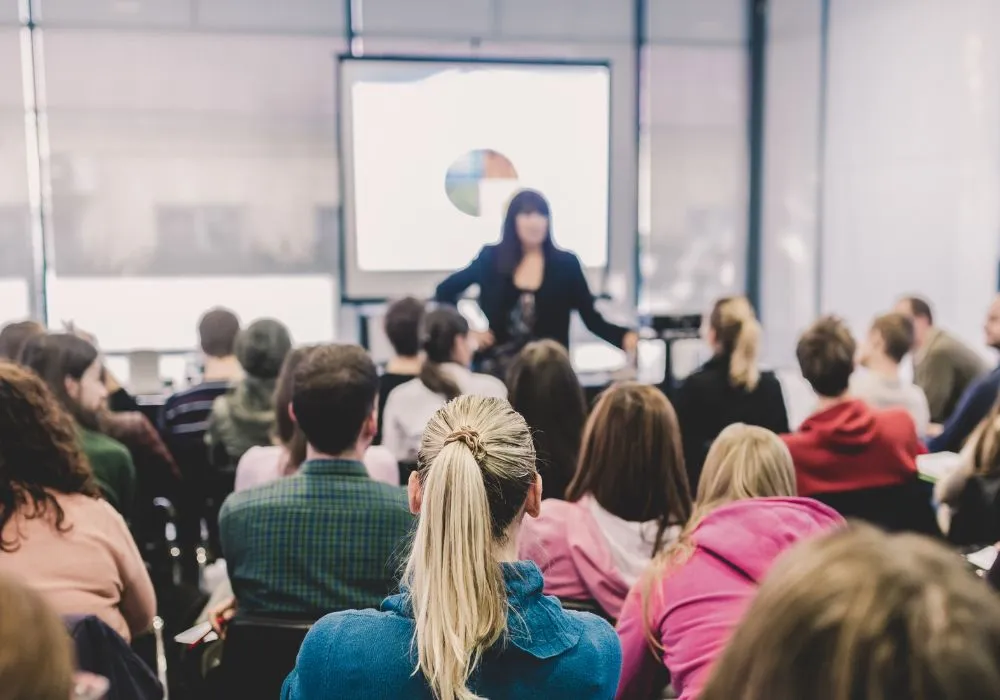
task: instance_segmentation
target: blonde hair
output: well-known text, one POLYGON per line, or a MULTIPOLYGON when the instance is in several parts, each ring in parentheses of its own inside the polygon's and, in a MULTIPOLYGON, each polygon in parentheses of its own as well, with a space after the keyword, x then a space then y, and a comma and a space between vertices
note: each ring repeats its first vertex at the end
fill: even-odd
POLYGON ((73 686, 74 654, 69 636, 62 622, 39 594, 22 583, 5 576, 0 576, 0 678, 0 699, 7 700, 66 700, 70 698, 73 686))
POLYGON ((535 455, 529 427, 505 400, 475 396, 460 396, 435 413, 424 432, 418 457, 418 477, 422 486, 421 513, 404 579, 408 582, 416 624, 415 639, 419 667, 437 700, 474 700, 478 697, 466 687, 468 679, 486 650, 506 636, 508 606, 499 552, 507 543, 508 527, 521 515, 529 490, 536 479, 535 455))
POLYGON ((969 571, 960 556, 929 539, 913 535, 888 535, 869 526, 859 526, 799 544, 775 564, 717 663, 701 696, 702 700, 844 700, 864 697, 870 700, 960 700, 996 697, 1000 683, 1000 598, 969 571))
POLYGON ((729 360, 729 378, 732 385, 750 391, 755 390, 760 378, 760 373, 757 365, 761 328, 752 306, 744 296, 723 298, 717 301, 710 315, 710 325, 724 354, 729 360))
POLYGON ((644 626, 652 650, 662 650, 662 646, 653 634, 650 621, 650 611, 653 586, 668 568, 682 565, 694 550, 693 534, 705 517, 721 506, 740 500, 769 497, 795 497, 797 493, 794 467, 788 448, 774 433, 763 428, 741 424, 733 424, 724 429, 713 443, 708 453, 697 488, 697 496, 693 512, 676 541, 655 558, 644 578, 642 591, 644 626))

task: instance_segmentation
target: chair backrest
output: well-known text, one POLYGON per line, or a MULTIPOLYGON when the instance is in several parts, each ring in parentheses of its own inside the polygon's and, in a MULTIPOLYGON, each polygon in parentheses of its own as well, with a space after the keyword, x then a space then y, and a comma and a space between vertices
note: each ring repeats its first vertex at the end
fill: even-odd
POLYGON ((602 618, 614 626, 617 621, 612 617, 594 600, 582 600, 560 599, 563 608, 570 611, 590 613, 602 618))
POLYGON ((228 626, 224 647, 222 663, 223 681, 226 697, 239 698, 278 698, 284 681, 294 668, 299 649, 314 621, 254 616, 237 615, 228 626))
POLYGON ((904 484, 891 486, 815 495, 815 499, 831 507, 845 517, 863 520, 890 532, 913 532, 934 537, 942 537, 931 502, 932 494, 930 486, 915 477, 904 484))

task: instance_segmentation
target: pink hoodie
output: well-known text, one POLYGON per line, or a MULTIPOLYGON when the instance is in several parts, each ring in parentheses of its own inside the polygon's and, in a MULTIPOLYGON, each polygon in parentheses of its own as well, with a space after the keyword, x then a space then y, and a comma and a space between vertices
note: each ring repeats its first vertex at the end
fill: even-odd
MULTIPOLYGON (((698 697, 714 663, 753 597, 760 582, 780 554, 799 541, 843 525, 843 518, 832 509, 812 499, 800 498, 763 498, 738 501, 720 507, 706 516, 693 533, 694 551, 688 559, 671 570, 653 586, 649 603, 651 631, 664 648, 662 663, 670 672, 673 685, 682 700, 698 697)), ((662 680, 662 666, 651 652, 643 621, 642 590, 645 582, 640 581, 630 592, 620 615, 618 630, 623 649, 623 669, 616 698, 649 698, 655 692, 657 680, 662 680)))
POLYGON ((518 538, 519 559, 533 560, 543 572, 545 594, 576 601, 595 601, 611 618, 617 618, 628 591, 649 563, 655 539, 656 523, 629 523, 605 512, 606 525, 616 524, 610 531, 603 528, 593 512, 600 508, 588 494, 577 503, 551 499, 543 501, 541 514, 537 519, 524 518, 518 538))

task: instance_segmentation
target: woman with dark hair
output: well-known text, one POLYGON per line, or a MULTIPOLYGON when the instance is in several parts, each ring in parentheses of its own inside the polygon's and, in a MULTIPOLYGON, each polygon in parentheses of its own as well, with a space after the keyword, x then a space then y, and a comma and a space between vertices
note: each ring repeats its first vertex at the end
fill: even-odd
POLYGON ((617 618, 628 592, 648 566, 652 558, 672 543, 692 513, 692 502, 685 472, 680 434, 674 409, 661 391, 654 387, 635 383, 622 383, 609 388, 598 400, 584 428, 579 465, 566 494, 566 501, 545 500, 539 517, 523 525, 518 544, 520 558, 534 560, 545 573, 545 593, 567 600, 594 602, 611 618, 617 618))
POLYGON ((103 367, 98 352, 89 342, 70 334, 54 334, 34 337, 25 345, 21 358, 22 363, 42 378, 63 408, 75 420, 80 445, 92 468, 94 477, 104 496, 110 504, 127 518, 131 515, 136 489, 136 471, 130 451, 120 442, 107 436, 101 429, 100 414, 108 395, 103 375, 103 367))
POLYGON ((538 469, 544 484, 543 498, 563 499, 575 472, 587 410, 585 395, 572 366, 567 350, 553 340, 531 342, 517 355, 508 371, 507 382, 510 403, 526 420, 531 429, 538 462, 538 469))
MULTIPOLYGON (((274 396, 275 414, 274 445, 252 447, 241 458, 236 469, 234 490, 238 492, 296 473, 306 458, 307 442, 304 434, 293 419, 290 411, 295 372, 316 346, 307 346, 294 349, 286 356, 278 378, 274 396)), ((371 447, 365 453, 364 463, 372 479, 399 486, 398 465, 387 448, 371 447)))
POLYGON ((137 547, 122 517, 103 499, 80 447, 75 426, 45 383, 26 368, 0 361, 0 574, 16 575, 44 596, 61 615, 96 615, 127 639, 150 628, 157 607, 153 587, 137 547))
POLYGON ((492 376, 474 373, 469 369, 475 349, 470 337, 468 323, 455 307, 442 306, 425 314, 422 322, 421 343, 425 357, 418 377, 393 390, 384 406, 383 433, 383 445, 390 450, 398 462, 415 462, 422 434, 428 421, 447 402, 461 395, 468 394, 501 398, 507 398, 507 390, 504 384, 492 376))
POLYGON ((597 310, 579 259, 572 253, 556 247, 551 234, 549 204, 541 194, 533 190, 522 190, 513 197, 506 213, 501 241, 496 245, 486 246, 468 267, 451 275, 439 285, 436 291, 436 301, 452 304, 472 285, 479 285, 479 304, 490 323, 490 331, 481 339, 480 350, 494 343, 493 354, 501 367, 527 343, 536 339, 553 339, 568 348, 570 316, 573 309, 579 312, 588 329, 606 341, 631 353, 637 348, 638 334, 606 321, 597 310))

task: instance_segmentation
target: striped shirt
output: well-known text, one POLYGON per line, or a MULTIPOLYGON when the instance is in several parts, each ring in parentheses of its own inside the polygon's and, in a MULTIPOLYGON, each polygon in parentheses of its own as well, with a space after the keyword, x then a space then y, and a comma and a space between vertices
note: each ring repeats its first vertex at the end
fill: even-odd
POLYGON ((372 481, 362 463, 342 460, 312 460, 303 464, 298 474, 229 496, 220 513, 220 537, 232 585, 241 612, 252 614, 276 614, 314 618, 339 610, 377 607, 383 598, 396 589, 398 572, 406 552, 413 523, 404 489, 372 481))
POLYGON ((172 395, 164 403, 161 414, 161 431, 168 437, 192 435, 201 443, 207 427, 215 399, 225 393, 230 386, 229 382, 223 381, 203 382, 203 383, 172 395))

